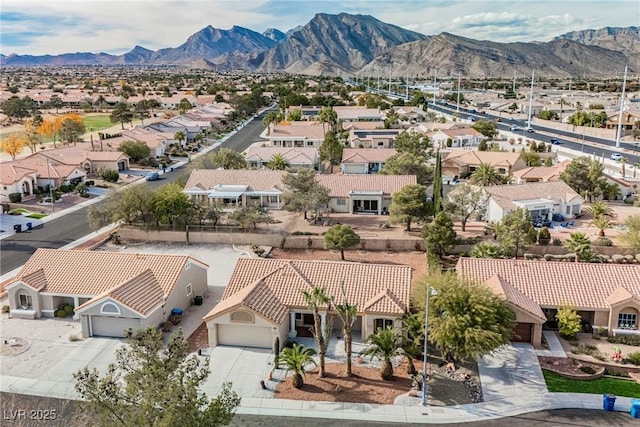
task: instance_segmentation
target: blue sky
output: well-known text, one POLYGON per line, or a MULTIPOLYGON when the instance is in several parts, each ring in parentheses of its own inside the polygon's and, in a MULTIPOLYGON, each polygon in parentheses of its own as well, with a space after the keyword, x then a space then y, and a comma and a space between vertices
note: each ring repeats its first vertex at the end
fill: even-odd
POLYGON ((640 25, 640 2, 636 0, 531 0, 527 1, 487 0, 396 0, 235 0, 195 0, 189 1, 153 0, 3 0, 0 6, 0 52, 4 54, 57 54, 69 52, 103 52, 118 54, 131 50, 137 44, 153 50, 180 45, 193 33, 208 25, 224 29, 237 25, 260 32, 272 27, 285 31, 298 25, 304 25, 317 13, 335 13, 368 14, 386 22, 428 35, 447 32, 472 38, 502 42, 527 41, 547 41, 555 36, 569 31, 610 26, 623 26, 640 25))

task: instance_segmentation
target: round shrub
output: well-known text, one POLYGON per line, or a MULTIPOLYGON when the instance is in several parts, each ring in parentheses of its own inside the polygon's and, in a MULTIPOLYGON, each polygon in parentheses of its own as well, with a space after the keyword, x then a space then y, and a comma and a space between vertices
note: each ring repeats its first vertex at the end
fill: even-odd
POLYGON ((606 237, 599 237, 593 241, 594 246, 612 246, 613 244, 612 240, 606 237))
POLYGON ((10 192, 9 197, 10 202, 15 203, 20 203, 22 200, 22 194, 20 193, 11 193, 10 192))
POLYGON ((117 182, 119 178, 119 174, 118 171, 114 170, 106 170, 102 173, 102 177, 105 181, 110 182, 117 182))
POLYGON ((629 353, 628 355, 625 359, 627 362, 636 365, 640 365, 640 352, 629 353))
POLYGON ((541 245, 547 245, 550 243, 551 239, 551 235, 549 230, 547 226, 543 227, 542 227, 538 233, 537 240, 538 238, 538 243, 541 245))
POLYGON ((63 318, 67 316, 66 312, 64 310, 58 309, 59 310, 55 310, 54 315, 55 317, 59 318, 63 318))

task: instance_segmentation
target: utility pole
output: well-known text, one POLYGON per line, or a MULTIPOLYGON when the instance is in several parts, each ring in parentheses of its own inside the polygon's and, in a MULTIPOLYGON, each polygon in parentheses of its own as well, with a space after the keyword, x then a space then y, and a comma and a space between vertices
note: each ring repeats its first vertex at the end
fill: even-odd
POLYGON ((434 97, 433 102, 434 106, 436 105, 437 95, 439 92, 437 84, 437 69, 438 68, 434 69, 434 90, 433 95, 434 97))
POLYGON ((513 84, 512 91, 515 95, 516 85, 516 70, 514 70, 513 84))
POLYGON ((623 81, 623 85, 621 97, 619 117, 618 118, 618 123, 616 137, 616 148, 620 148, 620 144, 622 127, 623 109, 624 111, 625 97, 626 82, 627 74, 627 66, 625 66, 625 69, 623 81))
POLYGON ((459 112, 460 110, 460 88, 461 76, 461 72, 460 71, 458 77, 458 81, 457 100, 457 106, 456 111, 459 112))
POLYGON ((534 72, 532 69, 532 76, 530 92, 529 99, 529 108, 528 115, 527 128, 531 128, 532 110, 533 89, 534 83, 534 72))
POLYGON ((409 99, 409 74, 407 70, 406 85, 406 95, 405 95, 407 102, 409 99))
POLYGON ((388 94, 390 97, 391 93, 391 89, 392 73, 392 63, 390 63, 389 73, 388 90, 388 94))

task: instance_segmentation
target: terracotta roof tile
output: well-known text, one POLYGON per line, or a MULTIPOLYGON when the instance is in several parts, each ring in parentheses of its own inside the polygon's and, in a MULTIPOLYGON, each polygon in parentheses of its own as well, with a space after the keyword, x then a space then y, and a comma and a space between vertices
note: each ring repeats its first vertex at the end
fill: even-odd
POLYGON ((37 291, 39 291, 46 287, 47 283, 46 275, 44 269, 40 269, 33 272, 22 277, 21 281, 30 287, 37 291))
POLYGON ((350 191, 381 191, 386 194, 391 195, 397 192, 405 186, 418 183, 415 175, 317 175, 317 181, 324 186, 329 188, 331 197, 347 198, 350 191))
POLYGON ((621 302, 634 298, 638 299, 639 295, 635 295, 635 296, 622 286, 620 286, 614 291, 608 295, 605 300, 609 305, 614 305, 621 302))
POLYGON ((350 148, 344 148, 343 150, 342 163, 357 163, 380 162, 385 162, 390 157, 398 153, 394 148, 384 148, 376 149, 372 148, 368 149, 350 148))
POLYGON ((504 297, 510 303, 537 318, 542 322, 546 322, 546 317, 538 304, 530 298, 496 274, 483 283, 497 295, 504 297))
POLYGON ((270 259, 253 259, 241 258, 237 262, 221 302, 205 316, 205 320, 210 320, 225 311, 238 305, 250 306, 259 313, 277 322, 281 321, 290 308, 308 308, 301 291, 310 291, 314 286, 325 288, 327 295, 341 297, 343 282, 347 300, 358 306, 360 312, 366 311, 402 315, 408 308, 411 279, 411 268, 407 266, 380 264, 368 264, 341 262, 270 259), (261 298, 269 299, 270 303, 259 303, 261 298))
POLYGON ((554 181, 550 182, 542 182, 526 183, 514 185, 499 185, 484 187, 484 190, 490 197, 499 202, 500 198, 504 202, 500 204, 511 206, 510 202, 543 198, 554 200, 561 200, 567 202, 582 197, 562 181, 554 181))
POLYGON ((496 274, 516 289, 542 307, 554 307, 569 302, 580 309, 608 309, 607 297, 622 286, 636 297, 640 297, 640 266, 629 264, 606 264, 519 260, 467 258, 460 258, 457 265, 457 272, 483 284, 496 274))
POLYGON ((192 172, 185 186, 185 191, 194 188, 199 188, 203 190, 209 190, 218 185, 244 185, 248 186, 248 190, 259 191, 265 191, 273 188, 284 189, 284 185, 281 180, 285 176, 286 172, 266 169, 256 170, 234 170, 212 169, 199 169, 192 172))

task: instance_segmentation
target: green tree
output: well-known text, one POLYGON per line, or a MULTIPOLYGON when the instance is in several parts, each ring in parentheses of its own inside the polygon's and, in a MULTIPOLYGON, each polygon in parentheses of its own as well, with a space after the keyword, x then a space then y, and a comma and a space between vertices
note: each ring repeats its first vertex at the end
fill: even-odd
POLYGON ((558 120, 558 115, 555 111, 543 110, 538 115, 540 119, 545 120, 558 120))
POLYGON ((275 153, 266 165, 268 169, 275 170, 285 170, 289 168, 290 164, 284 157, 281 153, 275 153))
POLYGON ((604 183, 606 182, 603 176, 604 166, 597 160, 593 160, 587 157, 580 157, 574 159, 569 163, 564 171, 560 175, 560 179, 570 186, 573 190, 582 195, 589 200, 599 196, 604 183))
POLYGON ((149 113, 149 109, 147 101, 144 99, 135 104, 135 113, 139 119, 140 119, 142 124, 144 125, 144 120, 145 118, 149 118, 150 114, 149 113))
POLYGON ((186 135, 185 131, 181 130, 179 130, 174 133, 174 139, 177 140, 179 145, 182 146, 182 142, 186 140, 186 135))
POLYGON ((625 221, 626 231, 619 234, 618 238, 623 245, 630 247, 637 251, 640 251, 640 213, 635 215, 630 215, 625 221))
POLYGON ((486 258, 495 259, 502 258, 502 248, 498 245, 488 242, 478 242, 473 248, 470 255, 474 258, 486 258))
POLYGON ((486 137, 491 139, 498 134, 497 124, 494 122, 483 120, 479 120, 473 124, 472 128, 479 132, 486 137))
POLYGON ((283 118, 282 113, 281 113, 277 111, 269 111, 271 112, 267 113, 263 119, 263 123, 267 129, 267 135, 270 135, 271 125, 272 124, 276 124, 281 121, 283 120, 283 118))
POLYGON ((182 187, 176 183, 162 185, 155 191, 152 197, 151 204, 152 210, 158 223, 166 223, 170 225, 175 229, 179 219, 185 219, 190 205, 188 196, 182 192, 182 187))
POLYGON ((304 300, 308 307, 312 311, 314 319, 314 326, 312 332, 318 347, 319 365, 319 371, 318 376, 321 378, 325 377, 325 356, 331 333, 331 326, 328 324, 322 324, 322 320, 319 311, 321 307, 328 309, 332 300, 325 292, 325 288, 315 287, 309 292, 303 290, 302 292, 304 300))
POLYGON ((580 232, 571 233, 569 238, 563 241, 563 247, 575 255, 575 261, 577 262, 591 258, 591 241, 585 234, 580 232))
POLYGON ((306 374, 305 366, 309 364, 317 365, 313 358, 316 353, 314 349, 306 347, 294 343, 292 348, 284 348, 278 358, 277 368, 286 367, 287 373, 293 370, 292 384, 295 388, 300 389, 303 387, 306 374))
POLYGON ((292 111, 291 109, 288 115, 287 118, 288 121, 301 121, 302 119, 302 111, 299 109, 293 109, 292 111))
POLYGON ((84 125, 82 121, 77 121, 70 118, 66 118, 63 122, 60 131, 61 139, 69 144, 73 143, 75 145, 80 139, 82 134, 84 134, 86 130, 84 125))
POLYGON ((532 225, 532 219, 529 211, 525 208, 518 208, 504 216, 502 220, 496 225, 495 229, 497 240, 499 241, 504 253, 508 255, 518 257, 519 250, 524 248, 528 245, 533 243, 536 235, 532 225))
POLYGON ((179 103, 179 104, 178 108, 181 114, 182 114, 192 109, 193 107, 192 103, 186 98, 182 98, 179 103))
POLYGON ((133 162, 137 162, 142 159, 145 159, 149 157, 151 153, 150 148, 144 142, 136 141, 125 141, 117 148, 121 151, 128 155, 133 162))
POLYGON ((584 207, 583 212, 587 213, 593 216, 593 218, 605 217, 610 218, 614 216, 614 212, 612 208, 611 208, 609 204, 603 201, 598 201, 588 204, 584 207))
POLYGON ((433 168, 427 165, 425 156, 408 152, 402 152, 394 155, 388 158, 379 174, 384 175, 416 175, 417 183, 423 185, 429 185, 433 178, 433 168))
POLYGON ((335 126, 337 122, 337 112, 331 107, 325 107, 320 110, 318 115, 318 119, 322 122, 323 126, 323 132, 326 133, 325 126, 327 124, 329 130, 334 130, 335 126))
POLYGON ((482 189, 465 184, 460 184, 453 189, 448 195, 448 199, 445 203, 445 209, 455 217, 461 221, 461 228, 464 233, 466 230, 466 222, 474 215, 481 217, 485 214, 488 202, 487 197, 482 189))
POLYGON ((7 117, 19 120, 29 116, 29 111, 26 105, 23 100, 19 97, 14 95, 5 101, 0 104, 0 108, 7 117))
POLYGON ((48 103, 50 108, 51 108, 55 109, 56 113, 57 115, 59 110, 59 109, 63 107, 65 103, 61 100, 59 96, 54 94, 50 98, 50 99, 48 103))
POLYGON ((345 260, 344 251, 359 244, 360 242, 360 236, 354 232, 352 228, 346 225, 338 224, 329 228, 324 235, 324 245, 327 250, 339 250, 341 255, 341 260, 345 260))
POLYGON ((419 132, 414 132, 404 131, 395 138, 394 147, 398 153, 409 153, 426 157, 433 146, 432 142, 426 134, 419 132))
POLYGON ((424 226, 422 230, 422 235, 425 241, 428 254, 441 258, 449 252, 454 247, 456 238, 456 233, 454 229, 453 223, 448 215, 444 212, 438 212, 431 223, 424 226))
POLYGON ((505 176, 499 173, 491 164, 487 163, 481 163, 471 175, 469 181, 470 184, 485 187, 483 186, 500 185, 505 183, 505 176))
POLYGON ((310 210, 315 212, 316 216, 321 208, 326 207, 330 200, 329 193, 329 189, 321 185, 316 179, 315 172, 311 169, 303 168, 295 172, 288 172, 283 178, 283 183, 286 188, 282 195, 282 199, 286 210, 297 212, 302 212, 306 221, 307 217, 307 212, 310 210))
POLYGON ((440 212, 444 209, 443 202, 443 192, 442 171, 442 167, 440 151, 438 150, 436 154, 434 175, 433 188, 433 201, 434 211, 436 214, 440 212))
POLYGON ((537 166, 542 166, 542 161, 540 155, 534 152, 522 152, 521 155, 522 158, 528 166, 536 167, 537 166))
POLYGON ((113 123, 121 123, 122 130, 124 130, 124 123, 129 123, 133 120, 134 115, 129 106, 126 102, 118 102, 114 107, 113 111, 110 115, 110 121, 113 123))
POLYGON ((165 347, 162 333, 154 326, 140 331, 126 333, 128 345, 119 347, 116 351, 116 362, 110 365, 103 377, 96 369, 84 368, 73 374, 75 388, 94 417, 92 424, 100 426, 195 426, 199 425, 216 426, 228 425, 233 418, 235 409, 240 403, 240 397, 231 390, 231 383, 225 383, 216 398, 210 399, 198 389, 209 376, 209 360, 190 354, 188 341, 183 337, 181 328, 172 334, 165 347))
POLYGON ((334 165, 338 165, 341 163, 343 150, 344 146, 339 142, 337 137, 334 131, 331 130, 325 133, 324 139, 319 149, 319 154, 321 161, 330 163, 331 173, 333 173, 333 169, 334 165))
POLYGON ((258 206, 245 206, 237 209, 228 215, 228 218, 232 221, 237 222, 243 229, 256 229, 258 224, 266 223, 265 224, 273 223, 273 219, 265 208, 258 206))
POLYGON ((411 184, 404 187, 399 191, 393 194, 392 199, 392 203, 389 210, 391 223, 402 223, 406 224, 405 231, 411 231, 411 223, 415 220, 422 220, 427 218, 432 212, 431 204, 426 199, 426 187, 419 184, 411 184))
POLYGON ((235 170, 240 169, 246 169, 247 165, 245 157, 240 153, 228 148, 220 148, 220 150, 214 153, 209 155, 215 167, 225 169, 231 169, 235 170))
POLYGON ((154 221, 152 200, 154 192, 149 192, 148 187, 141 185, 126 186, 119 194, 116 205, 112 207, 112 221, 115 222, 121 220, 129 224, 141 222, 148 225, 154 221))
POLYGON ((424 322, 424 317, 418 313, 404 315, 402 321, 403 339, 402 346, 402 351, 405 356, 407 363, 407 374, 410 376, 416 375, 417 371, 414 365, 414 359, 423 352, 422 344, 424 337, 424 331, 425 327, 424 322))
POLYGON ((356 305, 349 303, 346 294, 344 287, 344 280, 341 287, 342 291, 342 303, 336 303, 333 297, 333 305, 341 320, 343 325, 344 346, 346 358, 346 371, 345 375, 348 377, 352 376, 352 363, 351 359, 352 355, 352 334, 353 326, 357 318, 358 309, 356 305))
POLYGON ((428 340, 444 355, 450 354, 457 359, 473 359, 489 354, 509 342, 512 336, 515 323, 515 314, 506 301, 493 293, 490 289, 483 285, 468 281, 453 272, 443 272, 438 268, 430 269, 430 274, 420 279, 412 294, 413 306, 424 312, 427 283, 437 291, 437 295, 430 299, 428 340))
POLYGON ((551 235, 549 230, 548 227, 544 226, 539 231, 537 237, 538 243, 541 245, 545 245, 545 246, 549 244, 551 240, 551 235))
POLYGON ((558 307, 556 318, 558 322, 559 333, 566 338, 571 338, 575 337, 576 333, 580 332, 582 328, 581 323, 581 316, 577 314, 575 307, 567 304, 558 307))
POLYGON ((402 337, 400 333, 397 329, 390 327, 383 329, 379 328, 374 334, 369 335, 366 342, 370 345, 361 353, 366 356, 380 358, 382 362, 380 374, 382 379, 386 381, 393 377, 393 366, 390 360, 401 353, 402 341, 402 337))

